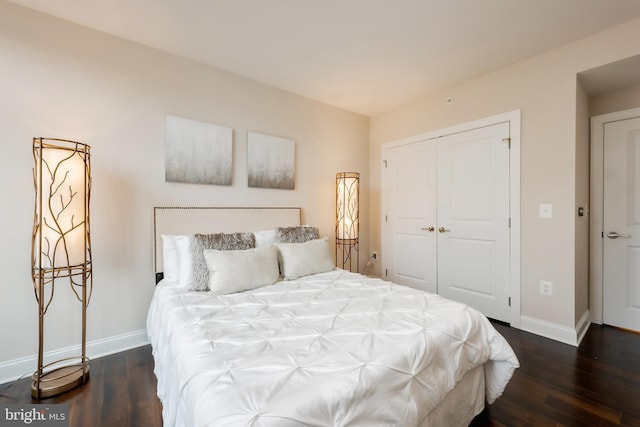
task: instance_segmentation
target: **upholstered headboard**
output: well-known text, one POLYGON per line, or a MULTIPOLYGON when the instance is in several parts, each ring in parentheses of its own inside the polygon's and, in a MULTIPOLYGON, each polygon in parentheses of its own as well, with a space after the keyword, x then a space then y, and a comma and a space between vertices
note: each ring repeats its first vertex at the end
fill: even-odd
POLYGON ((154 271, 158 273, 163 271, 162 265, 162 234, 182 235, 215 233, 250 232, 272 229, 277 227, 296 226, 301 225, 301 208, 293 207, 154 207, 153 218, 154 228, 153 239, 154 271))

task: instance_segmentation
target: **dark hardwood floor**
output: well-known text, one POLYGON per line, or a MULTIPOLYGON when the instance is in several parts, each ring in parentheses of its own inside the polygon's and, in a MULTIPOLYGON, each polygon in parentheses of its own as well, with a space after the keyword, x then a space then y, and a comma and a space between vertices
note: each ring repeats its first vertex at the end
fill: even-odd
MULTIPOLYGON (((502 397, 476 417, 471 425, 475 427, 490 426, 621 426, 640 427, 640 335, 604 326, 592 325, 579 349, 498 324, 494 324, 497 330, 510 342, 521 364, 502 397)), ((70 403, 70 426, 115 426, 148 427, 161 426, 161 405, 156 396, 156 381, 153 371, 153 362, 149 346, 146 346, 91 361, 91 377, 88 383, 79 388, 57 397, 43 400, 40 403, 70 403)), ((38 403, 30 398, 30 380, 25 378, 0 394, 0 404, 13 403, 38 403)))
POLYGON ((613 426, 640 426, 640 335, 605 326, 591 325, 579 348, 563 344, 505 326, 496 324, 496 328, 509 342, 518 356, 521 366, 517 371, 501 397, 478 416, 471 425, 475 427, 486 426, 590 426, 598 427, 613 426))
POLYGON ((147 427, 162 426, 162 406, 156 394, 156 378, 153 372, 153 360, 150 346, 144 346, 127 351, 96 359, 90 361, 90 380, 81 386, 66 393, 39 401, 31 398, 31 380, 27 378, 19 381, 6 390, 0 393, 0 404, 35 403, 49 404, 66 403, 70 404, 70 427, 96 427, 103 426, 126 427, 147 427))

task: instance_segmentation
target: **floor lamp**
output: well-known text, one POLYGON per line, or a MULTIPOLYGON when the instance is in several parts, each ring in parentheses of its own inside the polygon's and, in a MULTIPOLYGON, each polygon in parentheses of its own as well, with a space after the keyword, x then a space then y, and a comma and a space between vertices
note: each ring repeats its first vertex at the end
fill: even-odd
POLYGON ((336 173, 336 265, 346 270, 359 272, 359 173, 353 172, 336 173))
POLYGON ((86 355, 86 311, 92 291, 92 276, 89 209, 91 183, 90 164, 90 147, 82 143, 58 139, 33 138, 35 204, 32 243, 32 277, 39 317, 38 366, 32 377, 32 396, 36 399, 47 398, 67 391, 86 382, 89 377, 89 360, 86 355), (55 285, 67 284, 81 303, 81 355, 44 364, 44 354, 45 316, 54 296, 55 285))

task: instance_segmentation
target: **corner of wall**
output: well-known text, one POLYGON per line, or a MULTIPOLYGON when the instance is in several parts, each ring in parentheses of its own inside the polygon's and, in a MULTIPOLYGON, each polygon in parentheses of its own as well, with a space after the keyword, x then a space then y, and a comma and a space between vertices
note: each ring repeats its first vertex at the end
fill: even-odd
POLYGON ((525 331, 576 347, 579 345, 587 331, 590 324, 590 314, 588 310, 581 316, 574 329, 572 328, 546 321, 526 316, 521 316, 521 329, 525 331))

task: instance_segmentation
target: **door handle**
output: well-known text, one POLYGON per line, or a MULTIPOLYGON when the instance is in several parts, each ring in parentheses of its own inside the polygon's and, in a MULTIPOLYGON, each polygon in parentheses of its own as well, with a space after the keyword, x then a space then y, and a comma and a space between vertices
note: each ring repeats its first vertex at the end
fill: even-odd
POLYGON ((452 231, 449 229, 447 229, 443 227, 439 227, 438 231, 441 233, 448 232, 452 231))
POLYGON ((435 227, 431 226, 429 227, 425 227, 421 228, 421 230, 430 232, 434 232, 435 231, 435 227))
POLYGON ((628 234, 620 234, 616 232, 609 232, 608 234, 607 232, 607 237, 611 239, 616 239, 620 237, 625 238, 629 238, 632 236, 628 234))

